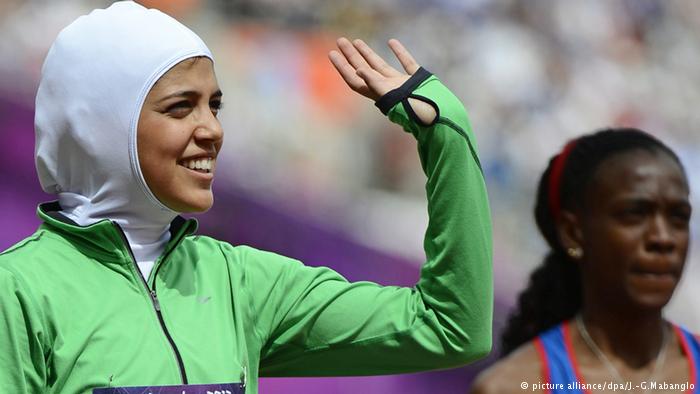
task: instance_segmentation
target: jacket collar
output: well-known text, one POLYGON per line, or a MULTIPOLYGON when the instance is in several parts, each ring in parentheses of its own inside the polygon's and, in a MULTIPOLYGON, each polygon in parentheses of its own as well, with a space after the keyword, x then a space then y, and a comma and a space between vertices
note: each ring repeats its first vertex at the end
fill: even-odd
MULTIPOLYGON (((130 263, 132 259, 130 250, 122 231, 116 223, 107 219, 102 220, 87 226, 81 226, 60 213, 61 208, 57 200, 40 204, 37 209, 37 215, 43 222, 41 227, 57 233, 73 245, 83 253, 99 260, 116 261, 130 263)), ((178 215, 170 224, 171 237, 163 253, 167 253, 179 244, 186 236, 194 233, 199 225, 196 219, 186 219, 178 215)))

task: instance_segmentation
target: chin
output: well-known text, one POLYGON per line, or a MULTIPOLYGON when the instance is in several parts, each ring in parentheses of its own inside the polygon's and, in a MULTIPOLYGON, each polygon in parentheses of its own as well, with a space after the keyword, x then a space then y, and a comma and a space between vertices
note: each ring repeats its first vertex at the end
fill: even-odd
POLYGON ((183 213, 203 213, 209 210, 213 205, 213 199, 203 202, 198 202, 198 203, 187 206, 184 210, 180 211, 183 213))
POLYGON ((650 292, 637 292, 631 296, 632 298, 637 305, 642 309, 649 310, 659 310, 666 306, 670 300, 673 294, 673 290, 668 291, 650 292))
POLYGON ((674 275, 667 274, 663 275, 654 275, 634 274, 630 276, 628 284, 628 291, 637 304, 643 307, 652 309, 664 307, 670 300, 678 283, 678 278, 674 275))
POLYGON ((208 193, 202 193, 205 195, 198 196, 195 198, 184 198, 175 200, 171 204, 167 204, 168 207, 177 212, 182 213, 203 213, 209 210, 213 205, 213 196, 210 190, 208 193))
POLYGON ((659 310, 663 308, 667 305, 670 300, 670 297, 645 297, 638 302, 643 309, 654 310, 659 310))

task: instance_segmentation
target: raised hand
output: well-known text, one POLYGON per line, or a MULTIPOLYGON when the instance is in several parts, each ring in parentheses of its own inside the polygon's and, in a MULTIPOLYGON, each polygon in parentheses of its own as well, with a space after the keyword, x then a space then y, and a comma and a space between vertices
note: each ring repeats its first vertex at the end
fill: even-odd
POLYGON ((329 53, 329 58, 342 77, 351 89, 375 101, 388 92, 402 85, 420 66, 398 40, 394 39, 388 41, 389 46, 404 68, 406 73, 398 71, 389 65, 367 45, 363 40, 357 39, 352 42, 343 37, 336 40, 340 52, 334 50, 329 53))
MULTIPOLYGON (((397 70, 392 67, 371 49, 364 41, 357 39, 351 42, 346 38, 342 37, 337 40, 337 45, 340 52, 333 50, 329 53, 330 60, 348 86, 354 91, 375 101, 388 92, 400 86, 410 78, 420 67, 412 56, 398 40, 392 39, 388 41, 388 45, 399 61, 404 69, 405 73, 397 70)), ((437 114, 433 107, 419 100, 410 99, 409 101, 414 111, 423 122, 430 124, 437 114)))

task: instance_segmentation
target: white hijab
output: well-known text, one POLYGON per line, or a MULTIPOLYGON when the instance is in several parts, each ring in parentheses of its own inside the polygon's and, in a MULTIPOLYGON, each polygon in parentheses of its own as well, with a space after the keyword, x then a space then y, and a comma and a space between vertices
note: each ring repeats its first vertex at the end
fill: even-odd
POLYGON ((119 1, 104 9, 99 9, 80 17, 60 32, 49 51, 42 69, 42 75, 36 99, 35 122, 36 139, 35 156, 36 167, 43 190, 48 193, 58 194, 63 213, 77 223, 84 226, 106 219, 116 222, 124 231, 138 261, 156 259, 169 239, 169 224, 177 214, 159 201, 146 184, 138 161, 136 132, 141 108, 149 91, 162 75, 184 59, 200 56, 212 57, 211 52, 197 35, 176 20, 158 10, 148 9, 131 1, 119 1))

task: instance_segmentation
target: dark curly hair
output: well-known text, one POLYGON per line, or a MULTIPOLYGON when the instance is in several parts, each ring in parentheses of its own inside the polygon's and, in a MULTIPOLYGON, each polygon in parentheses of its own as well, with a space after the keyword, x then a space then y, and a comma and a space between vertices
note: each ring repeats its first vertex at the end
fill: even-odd
POLYGON ((539 267, 531 274, 527 288, 518 297, 517 308, 509 317, 501 338, 501 355, 505 356, 521 345, 535 338, 538 334, 563 321, 573 318, 581 307, 582 299, 581 279, 578 266, 567 254, 560 242, 555 224, 553 207, 559 205, 560 210, 582 209, 585 193, 600 164, 605 160, 619 154, 635 150, 644 150, 654 153, 664 153, 676 161, 684 174, 683 166, 675 153, 659 140, 643 131, 631 128, 612 128, 598 131, 571 141, 563 152, 551 158, 539 182, 534 214, 539 230, 549 245, 550 250, 539 267), (558 190, 552 188, 552 172, 560 172, 554 184, 559 183, 558 190), (552 196, 557 197, 558 192, 558 201, 552 204, 552 196))

